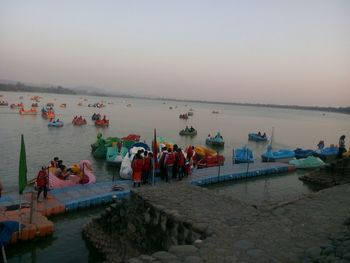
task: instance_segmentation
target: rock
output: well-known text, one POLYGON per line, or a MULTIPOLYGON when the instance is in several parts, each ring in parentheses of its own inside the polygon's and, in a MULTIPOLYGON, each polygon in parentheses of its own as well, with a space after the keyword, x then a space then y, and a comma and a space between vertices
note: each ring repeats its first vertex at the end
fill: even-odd
POLYGON ((169 252, 181 258, 185 258, 189 256, 192 256, 196 254, 198 250, 199 249, 192 245, 182 245, 178 246, 172 246, 169 250, 169 252))
POLYGON ((178 260, 178 258, 174 255, 164 251, 158 251, 160 252, 156 252, 151 256, 159 260, 167 262, 171 260, 178 260))
POLYGON ((321 248, 319 247, 315 247, 317 246, 313 247, 312 247, 306 250, 307 257, 308 256, 312 258, 318 258, 316 257, 320 256, 321 252, 321 248))
POLYGON ((349 260, 350 262, 350 252, 347 252, 347 253, 343 255, 343 259, 349 260))
POLYGON ((156 259, 148 255, 142 255, 138 257, 140 258, 139 259, 143 261, 141 262, 149 263, 147 262, 152 262, 156 259))
POLYGON ((321 253, 323 255, 327 255, 334 254, 335 250, 333 246, 329 246, 325 248, 324 248, 321 253))
POLYGON ((256 259, 260 257, 264 254, 264 251, 259 249, 251 249, 246 252, 246 253, 248 256, 256 259))
POLYGON ((188 256, 188 258, 187 256, 183 262, 186 263, 202 263, 203 261, 200 257, 196 256, 188 256))
POLYGON ((240 240, 236 242, 233 245, 233 247, 238 249, 245 250, 250 249, 254 247, 254 244, 251 242, 247 240, 240 240))

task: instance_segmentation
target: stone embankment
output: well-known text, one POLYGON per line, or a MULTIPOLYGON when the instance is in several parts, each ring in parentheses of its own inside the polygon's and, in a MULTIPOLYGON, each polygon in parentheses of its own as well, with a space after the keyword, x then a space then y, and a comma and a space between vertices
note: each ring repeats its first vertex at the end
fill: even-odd
POLYGON ((321 185, 325 187, 329 187, 341 184, 350 183, 350 158, 344 158, 331 163, 323 169, 310 172, 300 178, 300 180, 307 182, 321 185))
POLYGON ((349 230, 346 223, 350 216, 350 183, 323 190, 294 201, 285 203, 272 207, 268 206, 252 207, 232 198, 220 195, 209 190, 185 184, 177 184, 166 184, 159 187, 142 187, 132 192, 130 199, 113 205, 98 218, 94 220, 84 227, 84 234, 106 257, 106 262, 253 262, 334 262, 346 262, 350 252, 347 239, 349 230), (334 233, 344 233, 337 237, 334 233))

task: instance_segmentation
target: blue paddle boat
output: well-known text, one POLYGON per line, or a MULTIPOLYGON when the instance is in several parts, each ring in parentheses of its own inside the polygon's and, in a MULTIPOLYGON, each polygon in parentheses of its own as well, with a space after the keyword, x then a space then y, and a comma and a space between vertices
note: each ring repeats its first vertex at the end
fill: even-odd
POLYGON ((320 150, 317 150, 314 155, 320 158, 325 161, 331 161, 336 159, 339 151, 338 147, 332 146, 331 147, 327 147, 320 150))
POLYGON ((51 121, 48 123, 48 127, 63 127, 64 125, 65 124, 61 121, 51 121))
POLYGON ((298 148, 294 150, 295 156, 295 158, 299 159, 302 158, 306 158, 310 156, 313 156, 315 153, 315 151, 310 149, 306 149, 298 148))
POLYGON ((274 151, 272 150, 272 146, 268 144, 267 151, 261 155, 263 163, 264 162, 288 162, 295 157, 295 155, 294 151, 287 149, 282 149, 274 151))
POLYGON ((268 139, 265 133, 262 135, 258 133, 249 133, 248 136, 248 140, 258 142, 264 142, 268 141, 268 139))
POLYGON ((233 163, 252 163, 254 162, 253 153, 251 149, 246 146, 245 146, 242 148, 233 149, 233 163))

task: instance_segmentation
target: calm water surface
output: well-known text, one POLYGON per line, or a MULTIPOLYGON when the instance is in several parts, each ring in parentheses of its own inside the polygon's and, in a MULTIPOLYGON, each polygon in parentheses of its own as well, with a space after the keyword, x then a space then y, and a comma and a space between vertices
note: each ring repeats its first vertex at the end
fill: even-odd
MULTIPOLYGON (((20 143, 20 135, 24 134, 27 154, 28 178, 34 177, 41 165, 47 165, 53 157, 58 156, 68 165, 87 158, 92 161, 97 180, 111 180, 114 175, 119 175, 115 168, 107 167, 105 163, 92 157, 90 151, 90 144, 96 140, 96 136, 99 131, 105 136, 123 137, 131 133, 141 134, 141 139, 150 144, 153 137, 153 129, 157 127, 157 134, 165 137, 181 146, 190 145, 203 145, 208 134, 214 134, 219 130, 225 139, 225 147, 221 152, 230 163, 232 156, 232 149, 246 144, 254 151, 255 159, 259 160, 260 154, 266 150, 266 144, 247 142, 248 133, 260 130, 270 135, 274 126, 274 146, 293 149, 297 147, 312 148, 322 139, 327 144, 337 144, 339 136, 344 134, 350 139, 350 115, 312 111, 267 108, 168 101, 137 99, 85 97, 86 102, 80 96, 47 94, 34 94, 43 96, 39 106, 44 105, 48 102, 54 102, 57 115, 66 125, 61 128, 47 128, 47 121, 40 116, 20 116, 17 110, 12 110, 8 107, 0 107, 0 143, 2 150, 0 154, 0 179, 3 185, 3 194, 17 191, 18 164, 20 143), (110 119, 110 127, 104 129, 96 128, 91 120, 93 112, 98 112, 110 119), (177 133, 182 129, 187 125, 195 127, 199 134, 193 138, 180 137, 177 133), (88 124, 81 127, 72 126, 71 121, 75 115, 81 115, 88 119, 88 124), (94 103, 102 100, 112 103, 101 109, 86 107, 90 103, 94 103), (179 113, 186 113, 190 108, 194 109, 194 116, 186 121, 178 118, 179 113), (58 107, 62 102, 68 104, 66 109, 58 107), (211 114, 212 110, 218 110, 220 114, 211 114), (83 101, 83 106, 77 106, 79 101, 83 101)), ((273 203, 298 197, 313 190, 298 180, 299 172, 286 175, 259 178, 210 186, 212 190, 238 198, 249 203, 269 202, 273 203)), ((94 256, 89 254, 85 244, 81 239, 81 224, 90 216, 79 212, 76 217, 58 217, 56 224, 58 230, 53 237, 39 249, 34 246, 21 252, 11 251, 10 258, 15 262, 26 262, 30 259, 34 262, 46 262, 42 258, 57 253, 57 258, 61 258, 60 254, 75 256, 71 253, 65 253, 73 243, 77 253, 81 253, 92 260, 94 256), (69 225, 75 226, 76 232, 70 232, 69 225), (43 255, 39 259, 34 253, 43 255), (74 243, 70 238, 75 238, 74 243), (61 247, 56 251, 55 247, 61 247)), ((6 100, 11 104, 23 101, 28 108, 33 102, 29 99, 34 93, 2 93, 5 97, 0 100, 6 100), (22 95, 23 99, 18 98, 22 95)))

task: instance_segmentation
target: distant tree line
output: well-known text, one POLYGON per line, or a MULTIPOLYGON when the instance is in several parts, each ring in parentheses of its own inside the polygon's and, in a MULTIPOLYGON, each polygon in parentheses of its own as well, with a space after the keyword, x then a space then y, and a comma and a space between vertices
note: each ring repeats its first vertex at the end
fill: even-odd
POLYGON ((4 91, 21 92, 30 92, 47 93, 66 94, 77 94, 76 92, 72 90, 67 88, 63 88, 62 86, 43 87, 31 86, 24 84, 20 82, 15 83, 17 84, 4 84, 0 83, 0 91, 4 91))
POLYGON ((158 100, 181 101, 200 103, 206 103, 228 105, 251 106, 258 107, 279 108, 301 110, 313 110, 327 112, 336 112, 341 113, 350 114, 350 107, 327 107, 309 106, 287 105, 265 104, 246 103, 224 102, 211 101, 195 100, 186 100, 163 98, 151 98, 142 96, 122 95, 108 95, 103 93, 95 92, 87 92, 81 91, 77 92, 71 89, 60 86, 44 87, 39 87, 27 85, 20 82, 15 83, 17 84, 4 84, 0 83, 0 91, 26 92, 51 93, 61 94, 86 95, 98 96, 111 97, 134 98, 154 99, 158 100))

